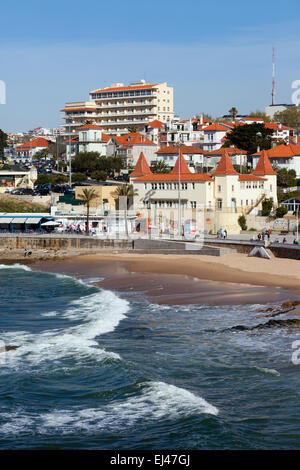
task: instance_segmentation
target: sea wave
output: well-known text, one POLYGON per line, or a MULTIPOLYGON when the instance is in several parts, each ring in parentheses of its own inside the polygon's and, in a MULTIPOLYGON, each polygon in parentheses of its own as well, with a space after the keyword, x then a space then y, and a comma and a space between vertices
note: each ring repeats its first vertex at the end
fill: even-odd
POLYGON ((0 269, 21 269, 25 271, 32 271, 32 270, 29 266, 17 263, 10 265, 0 264, 0 269))
POLYGON ((94 432, 98 430, 118 431, 135 425, 139 422, 156 421, 163 419, 174 420, 204 414, 218 416, 219 410, 204 399, 182 388, 162 382, 147 382, 139 385, 134 396, 97 408, 60 410, 56 409, 49 413, 39 414, 27 413, 21 410, 10 413, 0 413, 0 434, 17 434, 25 432, 30 428, 30 432, 45 434, 54 434, 58 433, 67 434, 75 433, 79 431, 86 432, 94 432))
POLYGON ((85 285, 86 289, 92 289, 92 293, 87 295, 88 290, 84 292, 84 295, 70 304, 68 309, 63 312, 57 311, 47 312, 42 316, 59 316, 74 321, 80 321, 79 325, 58 329, 47 330, 37 334, 21 331, 1 333, 1 339, 7 344, 16 344, 20 347, 6 355, 4 367, 0 368, 0 373, 12 367, 24 367, 31 364, 36 365, 48 361, 56 361, 67 357, 76 359, 92 357, 99 361, 108 358, 122 359, 118 354, 101 349, 95 338, 106 333, 113 331, 118 325, 121 320, 125 318, 125 313, 130 309, 127 301, 119 297, 111 291, 96 290, 85 285))
POLYGON ((276 376, 280 376, 280 374, 276 369, 264 368, 256 366, 254 366, 254 369, 258 370, 258 371, 263 373, 272 375, 276 376))

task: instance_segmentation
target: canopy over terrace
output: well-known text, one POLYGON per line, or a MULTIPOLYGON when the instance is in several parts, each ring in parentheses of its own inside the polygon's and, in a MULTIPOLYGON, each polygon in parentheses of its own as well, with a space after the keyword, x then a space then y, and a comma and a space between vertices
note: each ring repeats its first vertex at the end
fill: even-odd
POLYGON ((12 233, 18 231, 26 232, 29 230, 36 230, 41 231, 42 229, 41 225, 45 222, 55 220, 47 213, 39 213, 34 214, 30 213, 0 213, 0 230, 10 231, 12 233))

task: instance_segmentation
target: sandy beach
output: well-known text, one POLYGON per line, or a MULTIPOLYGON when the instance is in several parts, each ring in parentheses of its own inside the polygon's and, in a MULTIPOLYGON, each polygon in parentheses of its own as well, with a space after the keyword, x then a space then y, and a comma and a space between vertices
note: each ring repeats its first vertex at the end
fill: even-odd
POLYGON ((37 262, 33 263, 33 269, 64 273, 83 278, 89 279, 100 287, 121 292, 135 292, 136 296, 160 303, 181 303, 230 304, 263 303, 300 298, 300 263, 296 260, 291 260, 275 258, 268 260, 257 258, 250 258, 244 254, 235 253, 218 257, 193 255, 173 255, 127 254, 95 254, 72 257, 61 260, 52 260, 45 262, 37 262))

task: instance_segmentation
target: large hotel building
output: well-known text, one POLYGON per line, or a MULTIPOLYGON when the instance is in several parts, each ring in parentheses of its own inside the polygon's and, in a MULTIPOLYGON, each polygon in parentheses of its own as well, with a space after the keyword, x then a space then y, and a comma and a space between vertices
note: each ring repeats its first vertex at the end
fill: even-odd
POLYGON ((128 132, 129 128, 134 126, 138 129, 142 127, 149 122, 156 119, 165 123, 174 116, 173 103, 173 87, 168 86, 166 82, 158 84, 151 84, 143 81, 138 83, 132 83, 125 87, 123 83, 114 83, 109 87, 94 90, 90 92, 90 101, 84 102, 76 102, 66 103, 64 110, 63 108, 65 122, 64 126, 66 135, 76 135, 78 127, 82 126, 88 121, 94 124, 100 125, 107 134, 120 134, 128 132))

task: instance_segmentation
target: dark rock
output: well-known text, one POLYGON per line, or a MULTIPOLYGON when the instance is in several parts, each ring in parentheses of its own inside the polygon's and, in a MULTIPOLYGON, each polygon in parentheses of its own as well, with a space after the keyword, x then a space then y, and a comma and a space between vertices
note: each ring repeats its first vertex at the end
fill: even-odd
POLYGON ((19 348, 21 346, 10 345, 8 346, 0 347, 0 353, 12 350, 15 350, 19 348))

